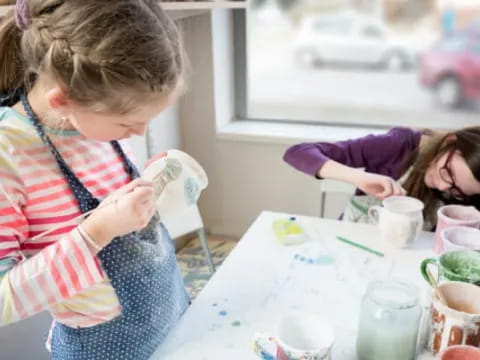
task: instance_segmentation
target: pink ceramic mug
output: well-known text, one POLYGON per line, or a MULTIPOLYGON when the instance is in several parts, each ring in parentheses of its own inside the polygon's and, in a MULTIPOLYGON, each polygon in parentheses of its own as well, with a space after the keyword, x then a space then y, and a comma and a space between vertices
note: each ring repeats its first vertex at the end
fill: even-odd
POLYGON ((469 250, 480 251, 480 230, 476 228, 469 227, 463 226, 454 226, 443 229, 440 233, 443 249, 445 251, 465 250, 469 250))
POLYGON ((452 346, 446 349, 442 354, 440 358, 442 360, 480 360, 480 349, 472 346, 458 345, 460 346, 452 346))
POLYGON ((480 228, 480 212, 472 206, 452 205, 441 206, 437 214, 438 217, 435 238, 434 248, 437 253, 441 253, 443 250, 443 245, 441 235, 441 231, 448 227, 457 226, 464 226, 480 228))

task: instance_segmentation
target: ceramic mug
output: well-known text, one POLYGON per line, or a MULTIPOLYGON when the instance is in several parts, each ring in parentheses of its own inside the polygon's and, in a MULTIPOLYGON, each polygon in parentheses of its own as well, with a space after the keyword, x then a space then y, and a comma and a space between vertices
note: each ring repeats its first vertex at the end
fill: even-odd
POLYGON ((433 297, 431 311, 429 345, 430 351, 435 355, 443 351, 448 347, 454 345, 468 345, 480 347, 480 287, 471 284, 459 282, 447 282, 439 286, 440 290, 447 301, 448 306, 443 304, 435 294, 433 297))
POLYGON ((449 251, 442 254, 438 259, 432 258, 428 258, 423 260, 420 267, 421 272, 426 281, 431 284, 427 274, 427 269, 429 265, 435 265, 437 268, 437 282, 452 281, 456 281, 477 284, 475 285, 480 285, 480 254, 474 251, 464 250, 460 250, 458 251, 449 251))
POLYGON ((447 205, 440 208, 437 213, 437 223, 435 235, 434 248, 437 253, 441 253, 443 250, 443 245, 441 237, 441 232, 446 228, 454 226, 465 226, 480 228, 480 213, 474 206, 451 205, 447 205))
POLYGON ((260 334, 255 335, 254 342, 254 351, 261 359, 292 360, 331 360, 331 352, 334 340, 334 330, 328 323, 315 315, 298 312, 294 312, 287 315, 279 321, 274 331, 274 335, 260 334))
POLYGON ((475 228, 463 226, 454 226, 443 229, 440 233, 443 249, 444 251, 461 250, 471 250, 480 251, 480 230, 475 228))
POLYGON ((440 360, 480 360, 480 349, 472 346, 462 345, 458 345, 456 346, 452 346, 446 349, 440 356, 440 360))
POLYGON ((393 196, 383 200, 382 206, 374 206, 369 209, 369 216, 374 224, 378 224, 382 239, 397 247, 402 248, 411 244, 421 231, 423 227, 423 212, 424 204, 419 200, 411 197, 403 196, 393 196))
POLYGON ((156 202, 156 207, 160 215, 163 219, 175 217, 184 214, 185 210, 196 203, 201 193, 208 186, 208 179, 204 170, 198 162, 186 153, 175 149, 159 154, 148 161, 142 176, 143 179, 151 181, 153 185, 156 202))

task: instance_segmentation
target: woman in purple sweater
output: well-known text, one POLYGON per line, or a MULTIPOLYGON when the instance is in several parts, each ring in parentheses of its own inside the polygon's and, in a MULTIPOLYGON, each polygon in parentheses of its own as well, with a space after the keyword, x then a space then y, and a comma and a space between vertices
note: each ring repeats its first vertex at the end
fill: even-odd
POLYGON ((407 195, 415 197, 423 201, 425 205, 424 215, 427 224, 435 224, 437 207, 443 203, 451 203, 472 204, 479 207, 480 181, 480 127, 472 127, 450 132, 416 131, 411 129, 397 127, 381 135, 370 135, 361 138, 333 143, 304 143, 292 146, 285 153, 284 160, 295 168, 312 176, 348 182, 357 187, 357 196, 353 197, 346 210, 347 221, 365 221, 365 214, 368 207, 386 197, 394 195, 407 195))

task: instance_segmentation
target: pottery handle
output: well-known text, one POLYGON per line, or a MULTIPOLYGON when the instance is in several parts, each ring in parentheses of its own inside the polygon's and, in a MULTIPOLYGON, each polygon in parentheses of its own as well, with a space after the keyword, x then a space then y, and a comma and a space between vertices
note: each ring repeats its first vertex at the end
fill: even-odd
MULTIPOLYGON (((427 273, 427 268, 429 264, 430 264, 434 265, 438 267, 438 260, 433 258, 428 258, 423 260, 420 266, 421 272, 422 275, 427 282, 432 286, 434 285, 431 282, 427 273)), ((437 283, 438 281, 438 275, 437 277, 437 283)))
POLYGON ((276 351, 276 344, 275 339, 271 336, 267 334, 263 333, 255 334, 253 341, 253 349, 256 354, 263 360, 276 360, 276 356, 274 355, 276 351))
POLYGON ((376 205, 371 207, 368 209, 368 214, 369 218, 375 225, 379 223, 380 212, 381 212, 383 208, 380 206, 376 205))

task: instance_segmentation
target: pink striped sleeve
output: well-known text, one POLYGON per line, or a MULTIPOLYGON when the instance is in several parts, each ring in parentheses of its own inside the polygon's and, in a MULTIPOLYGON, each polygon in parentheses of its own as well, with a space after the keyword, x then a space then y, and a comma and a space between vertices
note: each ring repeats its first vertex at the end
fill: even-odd
POLYGON ((21 210, 26 203, 25 187, 16 170, 14 160, 4 149, 0 149, 0 182, 5 192, 0 191, 0 326, 9 324, 35 314, 104 280, 104 275, 96 257, 92 254, 88 246, 75 228, 61 235, 57 241, 44 248, 30 258, 25 258, 22 251, 30 235, 30 230, 28 220, 21 210))
MULTIPOLYGON (((11 267, 0 280, 0 326, 8 324, 34 315, 39 312, 92 286, 104 280, 104 274, 96 258, 91 252, 87 245, 76 229, 75 229, 27 260, 21 257, 20 250, 11 248, 9 255, 0 259, 0 263, 11 267)), ((0 241, 6 242, 8 238, 4 237, 0 241)))

